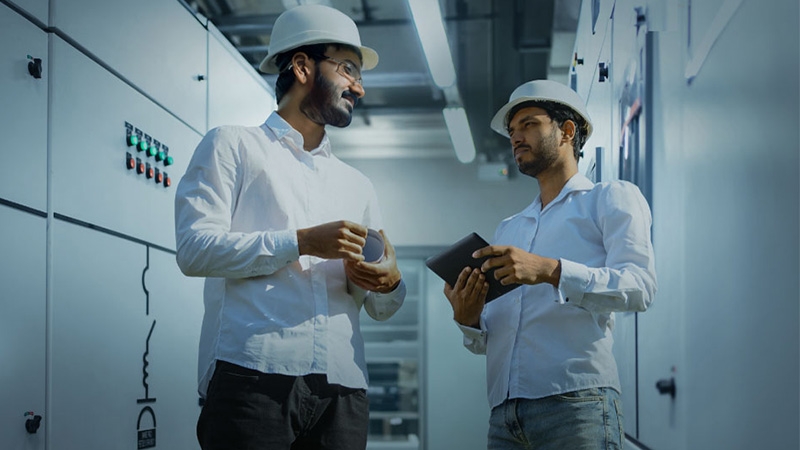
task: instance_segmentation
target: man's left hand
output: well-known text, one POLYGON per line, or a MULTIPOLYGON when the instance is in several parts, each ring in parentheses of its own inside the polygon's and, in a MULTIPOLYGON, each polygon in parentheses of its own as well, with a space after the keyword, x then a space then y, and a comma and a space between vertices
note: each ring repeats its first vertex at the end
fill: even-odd
POLYGON ((488 246, 473 252, 473 257, 478 258, 490 256, 481 266, 481 270, 485 273, 494 268, 494 277, 504 285, 517 283, 533 285, 547 282, 558 288, 561 269, 560 261, 552 258, 547 258, 510 246, 488 246))
POLYGON ((344 261, 344 265, 346 276, 355 284, 363 289, 375 292, 384 293, 390 292, 397 288, 401 280, 402 276, 397 266, 395 251, 382 229, 380 233, 384 241, 384 256, 382 260, 376 263, 369 263, 362 261, 358 262, 347 260, 344 261))

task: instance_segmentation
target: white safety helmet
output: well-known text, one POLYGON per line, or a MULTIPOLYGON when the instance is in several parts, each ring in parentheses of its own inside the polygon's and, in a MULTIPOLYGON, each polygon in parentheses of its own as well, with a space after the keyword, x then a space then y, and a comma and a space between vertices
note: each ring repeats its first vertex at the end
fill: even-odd
POLYGON ((508 103, 497 112, 491 121, 490 127, 499 134, 509 138, 507 130, 508 120, 508 114, 515 105, 529 101, 550 101, 562 104, 570 108, 586 122, 586 140, 592 133, 592 123, 582 98, 573 90, 564 84, 549 80, 533 80, 525 83, 515 89, 510 96, 508 103))
POLYGON ((306 45, 325 43, 336 43, 349 45, 360 49, 362 56, 362 70, 370 70, 378 64, 378 54, 373 49, 362 46, 358 30, 353 20, 345 14, 338 10, 324 5, 300 5, 284 12, 276 19, 272 31, 267 55, 260 65, 260 70, 265 73, 278 73, 279 69, 275 63, 276 56, 283 52, 306 45))

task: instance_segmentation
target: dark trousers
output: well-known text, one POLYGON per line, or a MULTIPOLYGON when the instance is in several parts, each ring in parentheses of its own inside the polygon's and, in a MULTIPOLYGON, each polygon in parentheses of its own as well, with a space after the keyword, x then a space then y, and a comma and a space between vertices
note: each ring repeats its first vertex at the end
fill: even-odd
POLYGON ((209 384, 207 396, 197 424, 198 441, 204 450, 365 450, 367 438, 369 405, 365 390, 348 388, 328 383, 325 375, 315 374, 298 377, 263 373, 218 360, 214 375, 209 384))

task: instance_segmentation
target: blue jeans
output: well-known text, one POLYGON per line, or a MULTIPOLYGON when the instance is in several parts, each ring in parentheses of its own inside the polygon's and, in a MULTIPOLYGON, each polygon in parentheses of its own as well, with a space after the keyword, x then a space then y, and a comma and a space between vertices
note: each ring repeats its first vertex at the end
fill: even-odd
POLYGON ((203 450, 363 450, 366 446, 368 426, 369 403, 365 390, 348 388, 328 383, 325 375, 316 374, 299 377, 262 373, 232 364, 220 361, 209 384, 207 396, 197 424, 198 441, 203 450))
POLYGON ((488 444, 488 450, 534 449, 539 450, 589 450, 610 449, 621 450, 623 446, 622 408, 619 393, 612 388, 591 388, 538 399, 509 399, 491 410, 488 444))

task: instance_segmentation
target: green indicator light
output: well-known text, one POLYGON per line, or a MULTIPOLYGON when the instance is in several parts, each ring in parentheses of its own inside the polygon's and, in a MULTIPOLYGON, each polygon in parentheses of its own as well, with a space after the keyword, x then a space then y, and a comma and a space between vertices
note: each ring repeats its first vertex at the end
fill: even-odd
POLYGON ((152 146, 148 149, 147 154, 149 156, 153 156, 157 153, 156 148, 157 147, 152 146))
POLYGON ((162 150, 161 152, 156 153, 155 158, 157 161, 161 161, 165 159, 165 154, 162 150))
POLYGON ((137 150, 139 151, 143 151, 147 150, 149 146, 148 146, 147 142, 143 141, 139 141, 137 146, 137 150))
POLYGON ((137 136, 135 135, 128 135, 127 138, 127 142, 128 146, 135 146, 137 145, 139 141, 137 136))
POLYGON ((164 162, 165 165, 167 166, 172 165, 174 161, 172 156, 167 156, 164 162))

